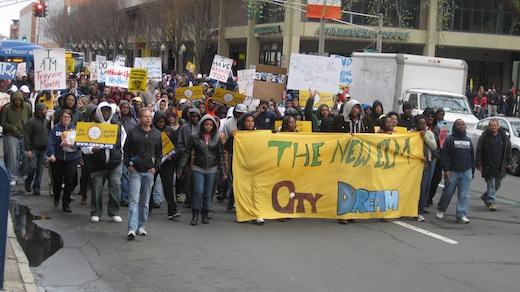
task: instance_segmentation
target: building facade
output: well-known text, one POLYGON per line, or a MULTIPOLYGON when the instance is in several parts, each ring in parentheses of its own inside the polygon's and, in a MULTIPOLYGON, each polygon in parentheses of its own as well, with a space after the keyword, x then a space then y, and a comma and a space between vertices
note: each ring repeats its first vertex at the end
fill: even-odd
POLYGON ((29 4, 20 10, 19 17, 19 31, 18 35, 16 39, 20 40, 24 39, 29 42, 34 43, 36 42, 36 18, 34 15, 34 6, 36 2, 34 2, 29 4))

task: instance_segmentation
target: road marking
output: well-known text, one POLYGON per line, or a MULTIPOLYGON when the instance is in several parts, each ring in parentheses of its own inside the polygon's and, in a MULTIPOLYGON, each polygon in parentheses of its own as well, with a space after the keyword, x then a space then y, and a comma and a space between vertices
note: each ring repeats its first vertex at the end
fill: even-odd
POLYGON ((451 244, 458 244, 458 242, 456 241, 440 235, 423 229, 409 224, 403 222, 398 220, 392 220, 392 222, 396 224, 415 231, 429 236, 451 244))
MULTIPOLYGON (((507 199, 501 198, 497 196, 496 199, 497 201, 506 203, 511 205, 520 206, 520 204, 514 201, 509 200, 507 199)), ((470 191, 470 193, 479 197, 480 197, 481 194, 474 192, 470 191)), ((446 187, 442 184, 437 185, 443 188, 445 188, 446 187)))

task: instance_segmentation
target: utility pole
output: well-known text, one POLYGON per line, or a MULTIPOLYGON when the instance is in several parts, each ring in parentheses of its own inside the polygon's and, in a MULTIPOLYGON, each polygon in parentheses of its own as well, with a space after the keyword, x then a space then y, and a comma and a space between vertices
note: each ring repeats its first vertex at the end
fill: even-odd
POLYGON ((326 21, 325 17, 326 11, 327 0, 324 0, 323 8, 322 11, 322 15, 320 21, 320 29, 319 38, 318 51, 318 55, 323 56, 325 53, 325 48, 324 50, 325 44, 325 25, 326 21))

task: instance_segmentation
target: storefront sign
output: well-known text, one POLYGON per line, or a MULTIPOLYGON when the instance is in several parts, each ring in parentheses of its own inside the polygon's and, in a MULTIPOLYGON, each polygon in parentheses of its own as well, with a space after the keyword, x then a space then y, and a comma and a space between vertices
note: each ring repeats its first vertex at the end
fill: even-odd
MULTIPOLYGON (((338 36, 354 37, 369 38, 375 38, 377 35, 375 31, 371 31, 366 29, 347 29, 335 27, 330 28, 325 28, 325 35, 338 36)), ((383 31, 382 33, 383 39, 389 39, 406 40, 410 38, 410 33, 408 32, 383 31)))
POLYGON ((276 26, 271 26, 255 27, 255 33, 259 34, 263 34, 278 33, 282 31, 282 29, 280 25, 276 26))

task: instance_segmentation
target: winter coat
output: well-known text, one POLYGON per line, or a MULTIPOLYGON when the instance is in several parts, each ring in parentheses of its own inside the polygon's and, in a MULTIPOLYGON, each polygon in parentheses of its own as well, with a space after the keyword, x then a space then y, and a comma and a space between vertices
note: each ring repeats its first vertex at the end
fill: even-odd
POLYGON ((502 143, 502 154, 501 165, 497 166, 493 165, 492 161, 491 152, 489 148, 490 144, 489 139, 493 136, 489 130, 484 131, 478 141, 476 152, 476 167, 478 168, 482 167, 482 177, 494 177, 496 174, 496 169, 499 168, 499 175, 503 178, 506 174, 507 165, 512 165, 513 161, 512 158, 512 154, 511 143, 509 138, 506 134, 504 130, 499 128, 499 132, 502 138, 501 145, 502 143))
POLYGON ((43 103, 37 103, 35 106, 34 116, 29 120, 25 126, 24 146, 26 151, 39 150, 45 150, 47 146, 48 138, 50 130, 49 126, 49 122, 46 117, 41 115, 42 110, 48 107, 43 103))
POLYGON ((0 123, 4 129, 4 134, 15 137, 20 138, 24 137, 24 130, 27 123, 32 115, 32 109, 29 103, 24 102, 22 92, 18 91, 13 93, 11 98, 12 102, 3 107, 0 120, 0 123), (18 99, 22 101, 21 109, 15 108, 14 103, 14 99, 18 99))

